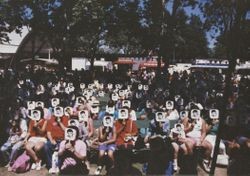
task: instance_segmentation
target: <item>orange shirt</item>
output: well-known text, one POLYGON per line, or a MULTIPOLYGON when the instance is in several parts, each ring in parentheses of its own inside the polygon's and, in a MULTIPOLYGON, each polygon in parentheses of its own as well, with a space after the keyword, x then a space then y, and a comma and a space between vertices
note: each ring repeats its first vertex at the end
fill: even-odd
MULTIPOLYGON (((51 134, 51 135, 54 140, 63 140, 64 138, 64 131, 56 120, 56 117, 54 116, 53 115, 49 121, 48 119, 47 131, 52 133, 51 134)), ((64 116, 62 116, 61 119, 62 124, 66 127, 68 126, 68 117, 64 116)))
MULTIPOLYGON (((138 129, 136 123, 130 119, 127 119, 125 126, 125 128, 121 132, 117 134, 116 145, 121 145, 126 143, 127 144, 132 144, 132 141, 131 140, 127 142, 126 142, 124 138, 125 138, 126 134, 130 134, 132 133, 136 134, 138 133, 138 129)), ((116 131, 119 132, 123 126, 121 122, 118 119, 115 123, 116 131)))
MULTIPOLYGON (((32 120, 29 122, 29 129, 30 137, 45 137, 46 135, 46 133, 45 132, 41 134, 34 126, 35 122, 36 121, 32 120)), ((40 121, 38 123, 37 128, 38 126, 41 130, 43 126, 45 121, 44 119, 40 119, 40 121)))

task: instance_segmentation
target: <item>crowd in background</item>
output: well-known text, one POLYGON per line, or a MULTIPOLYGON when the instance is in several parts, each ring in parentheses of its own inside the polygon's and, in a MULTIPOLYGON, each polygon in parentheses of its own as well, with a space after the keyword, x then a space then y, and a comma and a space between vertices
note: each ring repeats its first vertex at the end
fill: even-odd
MULTIPOLYGON (((136 148, 148 148, 151 153, 144 163, 143 172, 150 174, 169 174, 181 167, 181 159, 190 160, 197 148, 202 148, 202 166, 205 171, 210 171, 213 152, 219 121, 219 111, 223 105, 223 96, 225 85, 225 76, 217 70, 207 71, 197 71, 168 74, 160 82, 156 78, 156 71, 149 69, 142 69, 136 72, 128 70, 125 74, 117 70, 107 70, 95 73, 95 80, 92 80, 92 74, 88 71, 67 71, 49 72, 42 69, 32 69, 29 65, 22 71, 7 70, 0 73, 0 92, 2 99, 2 122, 5 131, 4 135, 6 140, 2 141, 1 156, 7 165, 9 171, 17 171, 18 160, 22 155, 31 159, 30 169, 40 170, 43 162, 51 173, 74 174, 82 173, 87 174, 90 168, 90 158, 88 153, 93 149, 98 150, 97 168, 95 174, 100 174, 104 164, 109 163, 106 169, 110 175, 116 175, 120 173, 140 175, 140 171, 132 167, 131 151, 136 148), (144 121, 148 123, 145 129, 138 129, 136 121, 144 121), (102 121, 100 125, 95 128, 95 121, 102 121)), ((233 162, 245 159, 249 164, 249 158, 243 157, 250 148, 250 120, 249 116, 250 108, 249 96, 250 90, 250 80, 247 76, 235 74, 231 77, 230 94, 226 108, 228 113, 225 119, 224 130, 222 134, 223 139, 220 143, 220 151, 222 163, 230 166, 229 171, 237 167, 233 162)))

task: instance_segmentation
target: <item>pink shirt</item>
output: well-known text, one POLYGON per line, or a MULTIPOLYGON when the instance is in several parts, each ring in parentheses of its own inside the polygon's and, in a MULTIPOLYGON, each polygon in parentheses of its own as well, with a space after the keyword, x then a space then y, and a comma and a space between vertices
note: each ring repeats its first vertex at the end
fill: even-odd
MULTIPOLYGON (((87 151, 86 144, 82 141, 78 139, 78 140, 75 141, 75 146, 74 144, 75 152, 76 152, 83 156, 86 156, 87 155, 87 151)), ((70 165, 73 166, 77 164, 74 158, 70 157, 66 158, 65 159, 63 162, 63 164, 61 168, 62 169, 63 169, 70 165)), ((63 140, 60 144, 59 149, 59 153, 63 151, 64 149, 65 151, 65 148, 66 140, 63 140)))

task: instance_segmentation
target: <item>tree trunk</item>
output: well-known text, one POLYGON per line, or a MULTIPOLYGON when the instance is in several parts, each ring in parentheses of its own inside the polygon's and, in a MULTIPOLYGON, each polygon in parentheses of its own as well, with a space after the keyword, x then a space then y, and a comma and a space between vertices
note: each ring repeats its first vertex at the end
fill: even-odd
POLYGON ((95 78, 94 64, 95 59, 94 54, 90 59, 90 69, 91 79, 94 80, 95 78))
POLYGON ((228 100, 230 96, 231 92, 230 90, 232 73, 235 71, 236 64, 236 60, 240 53, 240 50, 239 45, 241 40, 239 35, 241 32, 241 13, 238 12, 234 25, 229 32, 227 45, 227 49, 230 53, 229 66, 226 77, 226 85, 224 91, 223 101, 220 114, 220 119, 219 126, 214 149, 214 153, 212 163, 211 170, 211 174, 214 174, 219 148, 221 137, 223 132, 225 132, 224 127, 224 125, 227 113, 227 108, 228 100))

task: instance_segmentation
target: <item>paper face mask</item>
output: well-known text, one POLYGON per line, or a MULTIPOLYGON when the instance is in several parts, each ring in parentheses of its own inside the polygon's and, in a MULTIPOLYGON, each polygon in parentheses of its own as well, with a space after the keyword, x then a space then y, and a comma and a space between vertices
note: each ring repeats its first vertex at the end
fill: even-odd
POLYGON ((36 101, 36 107, 39 107, 44 108, 44 103, 42 101, 38 101, 37 103, 36 101))
POLYGON ((114 101, 118 101, 119 96, 118 95, 117 93, 113 93, 111 96, 111 99, 114 101))
POLYGON ((99 113, 99 106, 92 106, 91 109, 91 113, 95 114, 99 113))
POLYGON ((138 85, 138 90, 142 90, 143 89, 143 85, 141 84, 138 85))
POLYGON ((163 112, 157 112, 156 115, 156 121, 159 122, 165 122, 166 120, 165 113, 163 112))
POLYGON ((200 116, 200 110, 196 109, 192 109, 194 110, 191 110, 191 117, 192 119, 197 120, 200 116))
POLYGON ((63 108, 58 106, 54 108, 54 115, 57 117, 62 117, 64 113, 63 108))
POLYGON ((89 84, 88 87, 88 89, 93 89, 94 87, 94 85, 93 84, 89 84))
POLYGON ((109 90, 112 90, 113 88, 113 84, 109 83, 107 87, 108 87, 109 90))
POLYGON ((98 93, 99 97, 104 97, 104 91, 99 91, 98 93))
POLYGON ((77 105, 84 104, 85 104, 85 100, 84 97, 80 97, 82 96, 78 97, 77 96, 76 101, 77 105))
POLYGON ((65 140, 70 141, 75 141, 76 139, 76 135, 77 133, 75 129, 71 128, 66 128, 65 131, 65 140))
POLYGON ((170 110, 174 109, 174 102, 172 101, 167 101, 166 104, 166 109, 170 110))
POLYGON ((128 117, 128 110, 126 109, 119 109, 118 114, 118 119, 127 119, 128 117))
POLYGON ((70 94, 71 90, 70 92, 70 87, 66 87, 65 89, 65 93, 68 94, 70 94))
POLYGON ((180 118, 182 119, 186 117, 188 117, 188 111, 181 111, 180 114, 180 118))
POLYGON ((122 103, 122 107, 126 107, 131 108, 131 102, 128 100, 123 100, 122 103))
POLYGON ((87 110, 81 110, 83 111, 79 111, 78 114, 78 118, 80 122, 87 121, 88 121, 88 115, 89 117, 88 112, 87 110))
POLYGON ((123 90, 119 90, 119 95, 120 97, 124 97, 125 95, 125 91, 123 90))
POLYGON ((113 127, 113 117, 111 116, 105 116, 103 119, 103 125, 106 127, 113 127))
POLYGON ((219 110, 217 109, 210 109, 209 111, 209 115, 211 119, 219 119, 219 110))
POLYGON ((178 124, 175 124, 174 128, 178 130, 176 131, 184 131, 184 125, 180 123, 176 123, 178 124))
POLYGON ((130 90, 132 89, 132 85, 127 85, 127 89, 130 90))
POLYGON ((88 89, 87 92, 88 97, 89 96, 93 96, 94 91, 92 89, 88 89))
POLYGON ((148 85, 144 85, 143 88, 143 90, 147 91, 148 89, 149 91, 149 86, 148 85))
POLYGON ((114 114, 115 110, 115 107, 113 105, 112 107, 106 106, 106 112, 110 114, 114 114))
POLYGON ((85 89, 85 84, 84 83, 80 83, 80 89, 85 89))
POLYGON ((79 121, 76 119, 70 119, 68 122, 68 126, 74 126, 79 127, 79 121))
POLYGON ((72 81, 71 83, 70 81, 68 84, 68 87, 72 87, 73 85, 72 81))
POLYGON ((59 105, 60 103, 60 102, 59 98, 52 98, 51 103, 52 107, 55 107, 59 105))
POLYGON ((122 86, 121 84, 117 84, 116 83, 115 88, 119 90, 120 88, 121 90, 122 86))
POLYGON ((31 110, 31 119, 37 121, 39 121, 41 118, 41 112, 38 110, 31 110))
POLYGON ((28 110, 32 110, 35 109, 36 105, 35 101, 29 101, 28 100, 27 105, 28 110))

